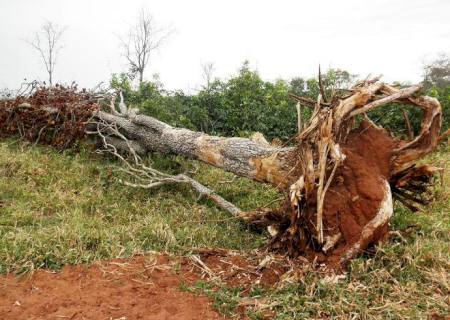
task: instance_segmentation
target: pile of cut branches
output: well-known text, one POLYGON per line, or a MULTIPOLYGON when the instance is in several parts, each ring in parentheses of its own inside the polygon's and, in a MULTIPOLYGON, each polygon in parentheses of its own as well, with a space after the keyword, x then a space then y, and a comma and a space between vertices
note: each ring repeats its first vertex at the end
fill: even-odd
POLYGON ((85 137, 85 128, 88 121, 98 108, 94 95, 84 90, 79 91, 76 85, 66 87, 59 85, 52 87, 39 86, 35 88, 30 92, 11 99, 0 101, 0 136, 6 137, 14 135, 18 135, 23 139, 31 142, 51 145, 59 149, 65 149, 71 147, 76 141, 85 137))

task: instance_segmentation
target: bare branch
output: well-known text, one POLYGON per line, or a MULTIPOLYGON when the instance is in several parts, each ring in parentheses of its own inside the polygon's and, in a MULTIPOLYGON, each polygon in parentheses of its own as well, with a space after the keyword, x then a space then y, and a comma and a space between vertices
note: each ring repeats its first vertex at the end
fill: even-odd
MULTIPOLYGON (((324 102, 327 102, 327 99, 323 85, 323 80, 322 78, 320 64, 319 65, 318 78, 320 93, 322 97, 324 102)), ((320 104, 320 99, 319 102, 320 104)))
MULTIPOLYGON (((150 189, 159 187, 164 185, 181 183, 190 185, 201 197, 205 197, 213 201, 221 208, 229 212, 234 216, 238 217, 243 212, 234 205, 221 197, 213 191, 185 174, 170 175, 162 172, 150 166, 144 164, 143 160, 136 150, 136 143, 131 141, 121 132, 116 124, 112 124, 102 119, 100 114, 96 123, 96 131, 93 133, 100 137, 103 149, 98 152, 106 152, 112 154, 124 164, 126 168, 120 168, 117 170, 124 173, 132 180, 120 180, 124 185, 137 188, 150 189), (122 149, 131 155, 132 163, 124 155, 120 153, 117 146, 122 145, 122 149), (119 145, 116 141, 122 141, 119 145)), ((111 102, 111 108, 115 114, 127 118, 129 114, 128 109, 124 102, 121 92, 120 97, 119 111, 114 110, 114 97, 111 102)), ((138 149, 141 146, 137 145, 138 149)))
POLYGON ((407 129, 408 137, 410 141, 414 139, 414 133, 412 129, 411 122, 410 123, 409 117, 405 109, 402 109, 402 113, 404 118, 406 127, 407 129))
POLYGON ((364 113, 370 110, 387 104, 394 101, 405 97, 409 97, 418 91, 422 88, 422 84, 418 84, 404 89, 402 89, 395 93, 380 99, 367 104, 360 108, 356 109, 350 113, 350 117, 352 117, 362 113, 364 113))

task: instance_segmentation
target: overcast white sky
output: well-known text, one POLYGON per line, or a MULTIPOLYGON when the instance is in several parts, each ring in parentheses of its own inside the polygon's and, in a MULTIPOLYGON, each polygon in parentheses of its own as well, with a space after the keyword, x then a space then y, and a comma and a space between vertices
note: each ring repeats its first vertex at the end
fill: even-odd
POLYGON ((320 0, 296 1, 280 0, 276 1, 230 0, 225 1, 181 0, 120 0, 0 0, 0 87, 17 88, 23 79, 46 79, 44 67, 38 56, 26 42, 46 19, 68 27, 63 39, 65 47, 61 52, 55 73, 55 81, 68 83, 75 80, 82 86, 91 87, 101 81, 109 80, 111 73, 126 70, 125 61, 121 58, 118 40, 115 34, 125 33, 130 23, 137 17, 139 9, 144 6, 151 12, 159 25, 170 26, 176 31, 161 49, 152 57, 146 75, 149 80, 153 73, 158 73, 166 88, 191 90, 199 87, 202 82, 201 63, 214 62, 216 76, 227 77, 234 74, 244 60, 248 58, 252 67, 257 69, 264 79, 271 80, 278 78, 288 79, 297 76, 314 76, 317 72, 317 66, 342 68, 361 75, 374 74, 383 74, 388 81, 420 81, 422 61, 440 52, 450 52, 450 0, 320 0))

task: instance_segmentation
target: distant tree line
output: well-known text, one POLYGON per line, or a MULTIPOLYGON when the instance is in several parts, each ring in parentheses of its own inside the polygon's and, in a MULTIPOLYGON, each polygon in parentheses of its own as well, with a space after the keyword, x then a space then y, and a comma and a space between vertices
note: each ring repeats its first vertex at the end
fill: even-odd
MULTIPOLYGON (((307 78, 297 77, 289 81, 281 80, 263 81, 257 71, 251 69, 248 62, 244 62, 236 75, 226 80, 208 77, 207 82, 203 88, 194 94, 189 94, 180 90, 168 92, 156 76, 152 81, 141 81, 137 88, 133 87, 131 78, 124 73, 112 75, 111 86, 122 91, 127 102, 137 108, 144 114, 150 115, 175 126, 184 127, 216 135, 233 136, 248 136, 255 132, 260 132, 270 139, 277 138, 286 141, 297 132, 297 121, 296 102, 289 97, 290 93, 316 100, 320 92, 318 78, 307 78)), ((444 110, 444 129, 450 127, 450 66, 448 57, 444 56, 425 67, 424 88, 427 94, 439 99, 444 110)), ((405 122, 401 112, 393 112, 400 108, 406 110, 416 135, 420 127, 421 111, 408 106, 396 105, 389 105, 370 114, 371 118, 380 125, 405 135, 407 134, 405 122)), ((339 69, 330 69, 320 76, 326 96, 330 97, 334 94, 343 94, 357 80, 357 76, 339 69)), ((302 118, 306 121, 311 115, 312 109, 305 107, 302 110, 302 118)))

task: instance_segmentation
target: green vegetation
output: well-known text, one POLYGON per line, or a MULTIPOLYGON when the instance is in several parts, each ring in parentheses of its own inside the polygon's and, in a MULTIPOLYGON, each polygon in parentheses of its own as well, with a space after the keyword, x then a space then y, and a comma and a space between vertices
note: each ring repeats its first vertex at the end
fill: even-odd
MULTIPOLYGON (((140 83, 139 87, 135 90, 126 74, 113 75, 111 82, 111 87, 123 90, 126 103, 138 108, 141 112, 176 126, 189 128, 195 130, 217 135, 232 136, 248 136, 254 132, 261 132, 270 139, 277 138, 285 141, 294 135, 297 131, 295 102, 287 96, 290 92, 316 100, 319 93, 319 85, 317 79, 294 78, 290 82, 280 79, 273 82, 262 80, 257 71, 251 70, 247 60, 241 67, 236 75, 227 80, 216 79, 195 94, 189 95, 181 91, 172 92, 165 90, 162 84, 156 79, 140 83)), ((331 69, 322 77, 329 97, 332 91, 349 87, 355 78, 346 71, 331 69)), ((310 108, 304 108, 304 119, 308 119, 311 114, 310 108)))
MULTIPOLYGON (((320 91, 317 78, 307 78, 297 77, 288 81, 280 79, 271 82, 262 80, 257 71, 251 69, 248 62, 244 62, 237 74, 228 79, 216 79, 194 94, 188 94, 181 91, 167 91, 157 77, 152 81, 143 81, 135 90, 126 74, 117 74, 112 77, 111 86, 124 92, 126 102, 146 114, 176 126, 183 127, 216 135, 231 136, 248 136, 255 132, 260 132, 270 139, 276 138, 286 141, 297 132, 295 102, 289 98, 288 93, 311 98, 315 102, 320 91)), ((443 107, 444 120, 443 129, 450 128, 450 58, 443 57, 425 67, 424 86, 424 93, 437 98, 443 107)), ((371 111, 371 118, 377 123, 403 136, 407 133, 402 111, 403 108, 409 116, 414 132, 418 133, 421 121, 421 111, 417 108, 395 104, 371 111)), ((357 75, 338 69, 329 69, 321 75, 327 98, 333 93, 343 93, 358 79, 357 75)), ((304 107, 302 117, 305 121, 311 116, 311 109, 304 107)), ((397 83, 398 88, 409 84, 397 83)))

